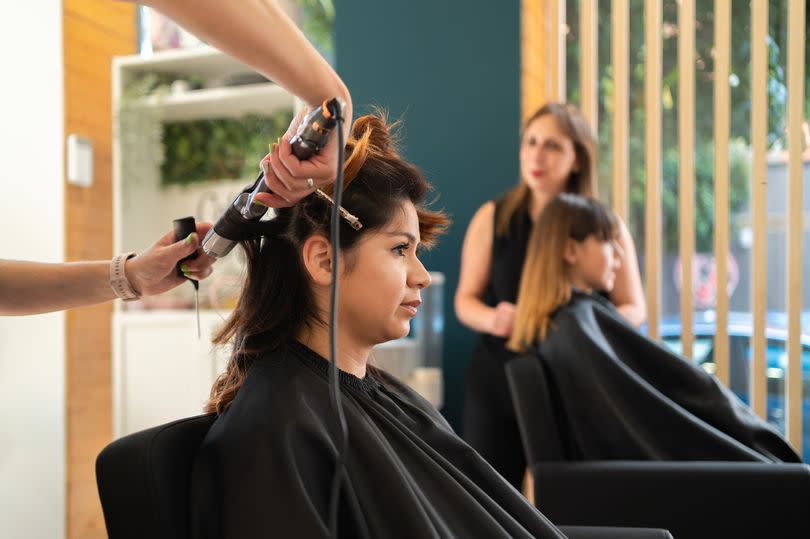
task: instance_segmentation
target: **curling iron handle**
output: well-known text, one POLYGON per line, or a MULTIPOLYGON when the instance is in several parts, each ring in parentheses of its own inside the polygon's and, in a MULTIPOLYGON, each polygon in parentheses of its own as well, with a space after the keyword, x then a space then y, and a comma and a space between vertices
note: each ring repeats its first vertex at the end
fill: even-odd
MULTIPOLYGON (((175 241, 179 241, 185 239, 192 233, 196 233, 196 223, 194 217, 186 217, 173 220, 173 226, 175 237, 175 241)), ((196 259, 200 254, 196 251, 195 252, 179 261, 176 268, 177 275, 180 277, 185 277, 180 267, 182 263, 188 260, 196 259)), ((194 279, 188 279, 197 289, 198 283, 194 279)))

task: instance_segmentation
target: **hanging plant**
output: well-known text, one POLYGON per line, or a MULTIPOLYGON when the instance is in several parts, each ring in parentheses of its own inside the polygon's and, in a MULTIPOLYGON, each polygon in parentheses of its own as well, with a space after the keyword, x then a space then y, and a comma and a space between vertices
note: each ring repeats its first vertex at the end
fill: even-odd
POLYGON ((268 116, 248 115, 241 118, 222 118, 164 123, 162 136, 163 148, 163 159, 161 165, 161 186, 182 185, 213 180, 250 178, 257 173, 259 161, 267 152, 269 143, 274 141, 285 132, 294 115, 292 109, 283 109, 268 116))

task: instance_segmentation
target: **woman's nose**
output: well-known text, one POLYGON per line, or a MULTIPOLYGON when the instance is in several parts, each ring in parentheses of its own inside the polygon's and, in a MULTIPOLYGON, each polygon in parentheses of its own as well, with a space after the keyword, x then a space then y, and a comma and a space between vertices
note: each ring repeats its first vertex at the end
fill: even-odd
POLYGON ((415 259, 415 267, 410 271, 409 280, 409 285, 421 289, 430 286, 432 280, 429 273, 419 259, 415 259))
POLYGON ((537 163, 541 163, 544 160, 545 156, 545 152, 542 145, 538 144, 533 150, 533 153, 534 159, 537 163))

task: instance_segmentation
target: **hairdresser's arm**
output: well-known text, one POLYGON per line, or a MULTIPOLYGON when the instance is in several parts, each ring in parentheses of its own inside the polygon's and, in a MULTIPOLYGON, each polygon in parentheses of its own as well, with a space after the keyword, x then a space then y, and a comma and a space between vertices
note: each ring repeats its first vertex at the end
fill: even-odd
MULTIPOLYGON (((116 298, 109 281, 110 261, 100 261, 50 264, 22 261, 0 260, 0 315, 28 315, 56 311, 100 303, 116 298)), ((197 227, 197 233, 186 239, 174 242, 173 232, 169 232, 148 249, 125 262, 125 273, 135 291, 144 296, 160 294, 186 281, 176 275, 176 263, 193 252, 199 247, 199 236, 206 233, 211 224, 201 222, 197 227)), ((190 278, 203 279, 211 273, 213 260, 202 253, 197 259, 183 262, 190 278)))
POLYGON ((638 326, 642 324, 646 318, 646 307, 637 260, 635 245, 627 227, 624 222, 620 220, 620 226, 618 243, 622 250, 621 266, 617 271, 613 290, 610 295, 610 299, 616 306, 619 311, 631 324, 638 326))
POLYGON ((469 224, 465 237, 462 250, 460 275, 454 301, 456 315, 463 324, 476 331, 501 336, 510 336, 514 318, 515 305, 504 301, 494 308, 485 304, 482 300, 491 270, 491 253, 493 237, 494 202, 488 202, 478 210, 469 224))
POLYGON ((190 31, 225 52, 247 64, 299 97, 311 106, 319 105, 323 100, 338 96, 346 102, 344 131, 347 135, 351 121, 352 105, 348 90, 340 78, 281 9, 271 0, 147 0, 139 3, 151 6, 164 13, 190 31))

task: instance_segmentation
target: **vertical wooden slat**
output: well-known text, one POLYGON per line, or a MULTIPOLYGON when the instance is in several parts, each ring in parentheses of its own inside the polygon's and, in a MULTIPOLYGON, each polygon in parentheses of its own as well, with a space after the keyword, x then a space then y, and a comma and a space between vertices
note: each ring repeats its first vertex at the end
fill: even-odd
POLYGON ((751 34, 752 65, 751 92, 751 132, 752 154, 751 183, 753 240, 752 257, 752 303, 753 325, 752 341, 753 357, 750 376, 751 384, 751 402, 753 410, 762 418, 766 418, 766 388, 765 365, 766 340, 765 336, 767 248, 766 243, 767 237, 766 204, 767 188, 766 165, 768 103, 767 102, 768 63, 767 58, 768 2, 756 0, 751 2, 752 29, 751 34))
POLYGON ((645 0, 645 115, 646 119, 645 132, 645 161, 646 189, 645 212, 645 254, 646 298, 648 309, 648 333, 651 338, 658 339, 660 334, 661 256, 661 115, 662 59, 661 26, 662 22, 662 0, 645 0))
MULTIPOLYGON (((63 0, 65 135, 76 133, 88 137, 93 143, 93 184, 86 188, 65 183, 66 261, 111 259, 112 255, 112 132, 111 57, 134 53, 136 42, 135 5, 101 0, 63 0)), ((69 310, 66 317, 67 478, 66 489, 67 512, 66 535, 68 539, 99 539, 107 537, 96 485, 95 460, 99 452, 112 439, 111 334, 111 303, 69 310)))
POLYGON ((563 32, 565 23, 565 0, 548 0, 548 15, 549 67, 549 74, 548 78, 550 83, 548 94, 551 101, 566 101, 566 75, 565 52, 565 36, 563 32))
POLYGON ((521 117, 524 122, 529 116, 549 99, 548 90, 548 73, 549 67, 547 57, 546 0, 522 0, 521 11, 521 117))
POLYGON ((683 354, 691 359, 693 351, 693 284, 692 273, 695 238, 694 207, 694 188, 695 178, 694 159, 695 71, 695 0, 681 0, 678 12, 678 28, 679 96, 678 101, 679 151, 679 243, 682 283, 680 300, 683 354))
POLYGON ((788 107, 787 113, 789 158, 788 173, 787 285, 788 337, 787 349, 788 361, 786 379, 786 419, 788 439, 798 451, 802 452, 802 389, 801 342, 802 274, 803 194, 802 125, 804 117, 804 76, 805 16, 806 7, 804 1, 793 1, 788 3, 788 53, 787 57, 788 107))
POLYGON ((598 8, 598 0, 581 0, 580 9, 581 58, 580 69, 581 106, 583 114, 590 124, 594 133, 598 133, 598 8))
POLYGON ((613 207, 616 212, 623 220, 627 221, 628 215, 628 177, 629 103, 629 0, 612 0, 611 9, 611 46, 613 81, 613 105, 612 148, 613 156, 612 179, 612 197, 613 207))
POLYGON ((727 282, 728 278, 729 240, 728 232, 729 216, 729 161, 730 99, 729 78, 730 74, 731 18, 731 0, 716 0, 714 17, 715 40, 714 123, 715 162, 714 167, 714 204, 714 247, 716 263, 716 329, 714 343, 714 356, 716 364, 716 374, 722 383, 728 386, 730 378, 729 365, 729 351, 728 318, 729 303, 727 282))

